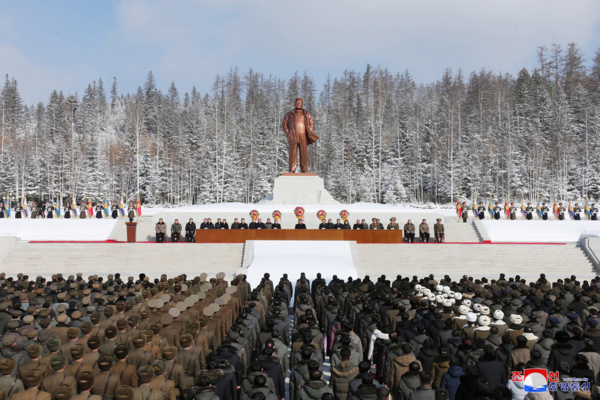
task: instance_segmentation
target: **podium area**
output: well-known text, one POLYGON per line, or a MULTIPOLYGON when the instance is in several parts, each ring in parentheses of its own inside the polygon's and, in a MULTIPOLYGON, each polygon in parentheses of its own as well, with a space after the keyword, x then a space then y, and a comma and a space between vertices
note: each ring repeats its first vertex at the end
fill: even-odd
POLYGON ((309 229, 305 230, 287 229, 278 230, 262 229, 245 229, 241 230, 233 229, 226 230, 206 229, 198 229, 196 232, 196 243, 241 243, 251 240, 258 240, 305 241, 309 240, 314 241, 354 241, 359 244, 386 244, 403 243, 402 230, 321 230, 309 229))

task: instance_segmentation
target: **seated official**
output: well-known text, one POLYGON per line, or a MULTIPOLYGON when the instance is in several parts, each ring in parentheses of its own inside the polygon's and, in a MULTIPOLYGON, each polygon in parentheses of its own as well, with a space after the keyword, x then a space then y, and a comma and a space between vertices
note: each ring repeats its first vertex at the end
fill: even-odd
POLYGON ((175 220, 171 227, 171 241, 174 242, 179 242, 180 240, 182 228, 181 224, 180 224, 178 219, 175 219, 175 220))
POLYGON ((156 242, 159 243, 163 243, 165 240, 166 233, 167 229, 165 224, 162 218, 160 218, 158 223, 155 225, 156 237, 156 242))
POLYGON ((265 224, 263 223, 261 218, 258 218, 258 220, 254 221, 250 224, 249 229, 266 229, 265 226, 265 224))
POLYGON ((327 229, 327 224, 326 220, 322 220, 318 227, 318 229, 327 229))
POLYGON ((281 226, 280 222, 279 224, 279 219, 275 219, 273 225, 272 224, 272 229, 282 229, 281 226))
POLYGON ((249 228, 247 223, 246 223, 244 218, 242 218, 240 222, 238 230, 239 229, 247 229, 249 228))
POLYGON ((390 222, 387 227, 388 230, 399 230, 400 228, 398 222, 397 224, 396 219, 397 218, 393 217, 391 219, 390 217, 390 222))
POLYGON ((221 229, 221 220, 219 217, 214 225, 214 229, 221 229))
POLYGON ((220 229, 229 229, 229 226, 226 220, 227 219, 223 219, 220 226, 220 229))
POLYGON ((434 224, 434 228, 435 238, 436 242, 441 243, 444 241, 445 237, 445 233, 441 218, 438 218, 436 224, 434 224))
POLYGON ((234 221, 231 226, 231 229, 240 229, 240 225, 238 219, 239 218, 234 218, 234 221))
POLYGON ((303 219, 301 219, 297 222, 299 223, 295 225, 295 229, 307 229, 303 219))
POLYGON ((209 229, 208 219, 206 218, 205 217, 203 221, 200 225, 200 229, 209 229))
POLYGON ((342 226, 342 229, 346 229, 350 230, 351 228, 351 226, 348 220, 345 220, 342 226))
POLYGON ((414 243, 415 233, 415 227, 410 218, 404 226, 404 237, 406 242, 414 243))
POLYGON ((353 225, 353 229, 356 230, 360 230, 364 228, 362 228, 362 224, 360 220, 361 219, 357 219, 355 224, 353 225))
POLYGON ((265 224, 265 229, 272 229, 272 225, 273 225, 271 222, 270 218, 268 218, 265 224))
POLYGON ((342 222, 341 224, 341 219, 337 219, 335 226, 334 224, 334 229, 344 229, 343 226, 342 222))
POLYGON ((188 223, 186 224, 185 229, 185 233, 186 241, 189 242, 193 242, 195 237, 196 229, 196 224, 194 223, 192 218, 190 218, 188 223))
POLYGON ((419 225, 419 229, 421 242, 429 243, 430 235, 429 225, 427 224, 425 219, 423 219, 421 224, 419 225))

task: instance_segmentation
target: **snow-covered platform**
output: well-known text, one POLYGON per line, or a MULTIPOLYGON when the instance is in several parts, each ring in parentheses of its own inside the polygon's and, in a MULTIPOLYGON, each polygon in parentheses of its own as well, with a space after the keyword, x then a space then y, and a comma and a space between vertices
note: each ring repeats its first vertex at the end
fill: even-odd
POLYGON ((481 224, 492 242, 520 242, 518 243, 545 242, 560 243, 577 242, 586 237, 600 237, 600 221, 574 220, 565 220, 561 221, 555 220, 546 221, 538 220, 527 221, 519 220, 514 221, 506 220, 482 220, 481 224))

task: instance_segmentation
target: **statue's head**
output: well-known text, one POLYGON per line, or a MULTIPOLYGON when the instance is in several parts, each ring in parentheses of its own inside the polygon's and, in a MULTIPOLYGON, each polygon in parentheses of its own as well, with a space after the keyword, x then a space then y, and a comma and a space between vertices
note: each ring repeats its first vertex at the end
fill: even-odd
POLYGON ((303 100, 300 98, 296 98, 295 101, 295 108, 299 110, 300 109, 302 109, 303 105, 303 100))

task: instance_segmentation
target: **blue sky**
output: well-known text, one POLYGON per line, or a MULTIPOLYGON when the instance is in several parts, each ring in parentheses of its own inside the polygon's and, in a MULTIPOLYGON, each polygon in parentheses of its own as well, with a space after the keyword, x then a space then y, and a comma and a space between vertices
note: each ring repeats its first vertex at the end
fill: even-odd
POLYGON ((27 1, 0 0, 0 74, 17 78, 25 103, 31 104, 47 100, 51 91, 56 88, 66 93, 82 93, 89 82, 102 78, 108 91, 113 77, 117 77, 119 92, 131 92, 144 83, 148 71, 153 70, 160 89, 166 90, 173 80, 181 92, 188 91, 195 85, 202 93, 209 92, 216 74, 226 75, 230 68, 237 67, 242 74, 249 69, 287 79, 296 71, 314 76, 319 88, 329 73, 335 78, 347 69, 363 71, 367 63, 397 72, 408 70, 418 82, 432 82, 440 78, 445 68, 462 69, 465 74, 482 69, 515 74, 523 67, 533 68, 536 63, 536 45, 577 43, 589 60, 600 47, 600 1, 594 0, 416 0, 342 1, 306 0, 299 2, 280 0, 178 0, 166 1, 144 0, 93 0, 27 1))

